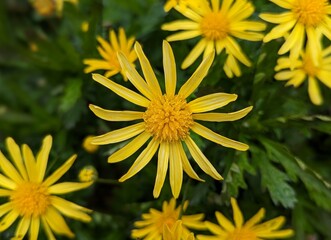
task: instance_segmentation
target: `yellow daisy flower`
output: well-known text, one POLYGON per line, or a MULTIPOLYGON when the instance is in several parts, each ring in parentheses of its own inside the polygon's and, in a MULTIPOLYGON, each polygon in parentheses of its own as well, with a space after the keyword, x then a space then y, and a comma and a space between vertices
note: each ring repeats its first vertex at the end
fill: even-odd
POLYGON ((111 30, 109 34, 109 43, 100 36, 97 37, 97 41, 102 45, 97 48, 99 53, 103 59, 102 60, 98 59, 85 59, 84 64, 88 65, 84 70, 85 73, 89 73, 98 70, 107 70, 105 74, 106 77, 110 77, 120 72, 126 82, 127 78, 122 69, 117 57, 117 53, 121 52, 124 54, 131 64, 133 64, 137 58, 137 56, 135 52, 132 48, 135 38, 131 37, 127 39, 124 29, 120 27, 118 36, 116 36, 115 30, 111 30))
POLYGON ((83 189, 91 185, 92 182, 84 183, 65 182, 61 183, 55 183, 70 169, 76 158, 76 154, 71 157, 53 173, 45 179, 45 174, 52 143, 52 136, 46 136, 39 152, 35 158, 29 146, 24 144, 21 149, 19 147, 12 138, 6 138, 6 145, 12 162, 7 159, 0 150, 0 168, 3 174, 0 174, 0 197, 9 200, 0 206, 0 233, 6 230, 18 219, 20 219, 15 233, 14 239, 23 239, 29 230, 29 239, 34 240, 38 239, 40 226, 42 224, 48 239, 55 239, 53 232, 60 235, 64 235, 71 238, 74 237, 74 233, 70 230, 61 214, 71 218, 87 222, 91 221, 91 217, 87 214, 92 211, 90 210, 71 202, 57 196, 83 189))
POLYGON ((245 223, 244 224, 244 220, 243 215, 238 206, 236 199, 231 198, 231 203, 233 211, 234 225, 221 213, 217 211, 215 214, 219 225, 213 223, 208 221, 205 222, 206 227, 215 235, 211 236, 199 235, 196 237, 200 240, 252 240, 275 239, 281 239, 288 238, 294 235, 294 231, 290 229, 283 230, 279 230, 285 222, 285 217, 281 216, 260 224, 258 224, 264 217, 265 213, 265 209, 261 208, 254 216, 245 223))
POLYGON ((320 91, 318 84, 318 80, 320 81, 328 87, 331 88, 331 46, 325 49, 319 44, 315 51, 318 57, 317 65, 313 62, 312 57, 308 48, 305 52, 301 52, 301 56, 297 61, 293 61, 288 57, 282 57, 278 60, 277 65, 274 70, 278 72, 275 76, 275 80, 287 81, 286 86, 294 85, 294 87, 298 87, 308 78, 308 91, 310 99, 314 105, 321 105, 323 102, 323 98, 320 91))
POLYGON ((246 19, 254 13, 254 5, 246 0, 223 0, 221 5, 219 0, 211 0, 211 6, 207 5, 206 7, 200 8, 191 7, 184 10, 177 8, 175 9, 190 20, 179 20, 162 25, 162 30, 173 31, 181 31, 167 37, 167 41, 175 41, 191 39, 197 37, 201 37, 200 41, 195 46, 184 60, 181 67, 184 69, 188 67, 204 52, 204 58, 215 49, 217 54, 220 54, 224 49, 227 56, 223 69, 228 77, 240 76, 241 72, 238 61, 247 66, 251 66, 251 62, 243 52, 235 38, 252 41, 258 41, 262 40, 264 35, 258 31, 264 31, 266 24, 246 19))
POLYGON ((318 54, 314 52, 319 43, 320 40, 318 36, 320 32, 331 40, 331 20, 329 16, 331 13, 331 6, 328 0, 269 0, 272 2, 283 8, 289 10, 282 13, 273 14, 267 13, 261 14, 260 17, 264 20, 272 23, 277 24, 263 39, 264 42, 268 42, 274 39, 281 38, 287 33, 290 32, 289 36, 279 50, 278 54, 284 54, 290 51, 290 57, 293 61, 298 58, 306 40, 308 40, 307 45, 314 63, 317 63, 318 59, 318 54))
POLYGON ((188 230, 190 229, 202 230, 206 229, 202 221, 204 214, 186 215, 182 214, 185 212, 188 205, 188 201, 185 201, 183 206, 179 205, 176 209, 176 201, 173 197, 169 202, 165 201, 163 202, 162 211, 151 208, 148 213, 142 214, 143 220, 137 221, 133 225, 138 229, 133 229, 131 233, 131 237, 135 239, 139 239, 168 240, 182 240, 180 239, 190 240, 194 239, 193 234, 188 230), (181 236, 178 238, 170 238, 173 236, 181 236), (167 238, 163 237, 166 236, 167 238))
POLYGON ((163 225, 163 231, 162 236, 163 236, 162 240, 195 240, 194 235, 195 234, 191 233, 186 237, 183 236, 182 222, 181 220, 177 220, 173 226, 171 228, 166 224, 163 225))
POLYGON ((232 121, 242 118, 251 111, 252 106, 232 113, 205 113, 226 105, 237 98, 237 94, 217 93, 204 96, 187 103, 186 99, 199 85, 207 73, 213 61, 214 53, 209 54, 192 75, 176 94, 176 65, 172 49, 168 42, 163 41, 163 59, 166 93, 163 94, 156 77, 148 60, 144 54, 139 43, 134 44, 144 75, 144 79, 130 63, 123 53, 119 53, 119 60, 128 78, 141 94, 137 93, 114 82, 98 74, 93 74, 93 79, 127 100, 139 106, 146 108, 145 112, 135 111, 114 111, 103 109, 94 105, 90 105, 90 109, 100 118, 110 121, 123 121, 142 120, 142 121, 121 129, 115 130, 100 136, 95 137, 91 143, 101 145, 124 141, 136 137, 108 158, 109 163, 119 162, 131 156, 151 138, 147 146, 137 158, 127 173, 118 180, 122 182, 132 177, 148 164, 158 149, 158 162, 156 179, 153 193, 154 197, 158 197, 164 182, 169 164, 170 172, 170 184, 174 198, 178 197, 182 186, 183 170, 192 178, 203 181, 197 175, 189 162, 183 147, 184 143, 195 161, 203 171, 217 180, 222 180, 221 176, 207 159, 191 137, 190 132, 194 132, 205 138, 223 146, 243 151, 248 150, 248 145, 223 137, 200 124, 196 120, 221 122, 226 121, 232 121))
POLYGON ((64 1, 70 2, 74 4, 78 4, 78 0, 30 0, 31 3, 36 12, 42 16, 52 16, 56 11, 58 15, 62 15, 62 13, 64 1))

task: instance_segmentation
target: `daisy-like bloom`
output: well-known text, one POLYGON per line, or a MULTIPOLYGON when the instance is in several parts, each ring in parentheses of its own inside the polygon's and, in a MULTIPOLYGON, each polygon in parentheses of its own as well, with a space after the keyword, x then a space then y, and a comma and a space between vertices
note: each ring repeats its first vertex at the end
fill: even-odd
POLYGON ((137 221, 133 224, 137 228, 132 230, 131 237, 135 239, 155 240, 174 239, 169 237, 180 234, 180 238, 176 238, 176 240, 180 240, 182 239, 189 240, 194 239, 189 229, 204 230, 206 228, 202 220, 204 218, 204 214, 186 215, 182 214, 186 211, 188 204, 187 200, 183 205, 179 205, 176 209, 176 201, 173 197, 169 202, 164 201, 162 207, 162 211, 151 208, 149 212, 141 215, 143 220, 137 221), (166 235, 169 238, 161 238, 166 235))
POLYGON ((235 38, 252 41, 261 41, 264 35, 258 31, 264 31, 266 24, 246 19, 254 13, 254 5, 246 0, 223 0, 221 5, 219 0, 212 0, 210 5, 200 8, 191 7, 184 10, 180 8, 175 8, 189 20, 179 20, 162 25, 162 30, 173 31, 182 30, 167 37, 167 41, 175 41, 191 39, 199 36, 200 40, 184 60, 181 67, 184 69, 188 67, 204 52, 204 57, 215 50, 218 55, 225 49, 227 56, 223 69, 229 78, 242 75, 238 61, 247 66, 251 66, 251 62, 244 53, 235 38))
POLYGON ((213 236, 198 235, 197 238, 200 240, 252 240, 275 239, 282 239, 291 237, 295 232, 291 229, 279 230, 285 222, 285 217, 281 216, 275 218, 270 220, 263 223, 260 223, 264 217, 265 213, 265 209, 261 208, 254 216, 244 223, 243 215, 241 211, 238 206, 237 201, 233 198, 231 198, 231 202, 233 213, 234 224, 229 220, 221 213, 217 211, 215 214, 219 225, 213 223, 208 221, 205 222, 206 227, 215 235, 213 236))
POLYGON ((6 141, 7 148, 12 161, 10 161, 0 152, 0 168, 3 174, 0 174, 0 197, 8 199, 6 203, 0 205, 0 233, 6 230, 18 219, 20 219, 17 226, 14 239, 23 239, 29 230, 29 239, 34 240, 38 239, 40 226, 42 225, 48 239, 53 240, 55 239, 54 233, 72 238, 74 234, 69 228, 61 214, 68 217, 86 222, 91 221, 91 217, 87 214, 92 211, 62 198, 56 196, 76 191, 90 186, 92 182, 84 183, 68 182, 56 183, 70 168, 76 159, 76 155, 72 156, 61 166, 49 176, 45 178, 45 174, 52 143, 52 136, 46 136, 39 152, 35 158, 29 146, 24 144, 21 149, 19 147, 12 138, 7 138, 6 141))
POLYGON ((158 149, 158 162, 156 179, 153 193, 154 197, 158 197, 164 182, 169 164, 170 174, 170 184, 174 198, 178 197, 182 186, 183 170, 192 178, 201 180, 190 165, 183 146, 185 144, 194 160, 204 172, 217 180, 222 180, 221 176, 205 156, 191 137, 190 132, 194 132, 205 138, 223 146, 243 151, 248 150, 248 145, 229 139, 218 134, 200 124, 196 120, 221 122, 226 121, 232 121, 242 118, 251 111, 252 106, 232 113, 205 113, 226 105, 237 98, 237 94, 217 93, 204 96, 187 103, 186 99, 199 85, 207 73, 213 61, 214 53, 209 54, 192 75, 176 94, 176 65, 172 49, 168 42, 163 41, 163 61, 166 93, 163 94, 156 77, 148 60, 144 54, 139 43, 134 44, 144 75, 144 79, 132 66, 123 54, 119 52, 119 60, 128 78, 141 94, 137 93, 114 82, 98 74, 93 74, 93 79, 127 100, 139 106, 146 108, 146 112, 132 111, 114 111, 103 109, 94 105, 90 105, 90 109, 100 118, 110 121, 123 121, 142 120, 142 121, 121 129, 115 130, 100 136, 95 137, 92 143, 100 145, 120 142, 135 137, 135 138, 108 158, 108 162, 113 163, 121 161, 132 155, 150 139, 152 139, 135 161, 127 173, 118 180, 122 182, 132 177, 148 164, 158 149))
POLYGON ((84 182, 88 182, 95 181, 98 177, 98 173, 96 169, 93 166, 89 165, 81 169, 78 176, 79 181, 84 182))
POLYGON ((62 15, 62 13, 64 1, 70 2, 74 4, 78 4, 78 0, 30 0, 32 5, 37 12, 42 16, 50 16, 54 14, 55 12, 59 15, 62 15))
POLYGON ((318 85, 318 80, 320 81, 328 87, 331 88, 331 46, 325 49, 319 44, 315 51, 318 57, 316 65, 313 60, 310 52, 307 48, 305 52, 301 52, 301 57, 297 60, 293 61, 288 57, 281 57, 278 61, 274 71, 278 72, 275 76, 275 80, 288 81, 285 86, 290 86, 299 87, 304 81, 308 79, 308 91, 311 102, 316 105, 320 105, 324 102, 318 85))
POLYGON ((109 42, 108 42, 98 35, 97 39, 100 45, 97 49, 99 53, 103 59, 85 59, 84 64, 88 65, 84 70, 85 73, 89 73, 98 70, 106 70, 105 75, 106 77, 110 77, 116 74, 121 72, 122 75, 125 81, 127 81, 127 77, 124 73, 118 60, 117 53, 122 52, 126 57, 132 65, 136 61, 137 57, 136 53, 132 48, 134 41, 135 43, 135 38, 131 36, 128 40, 125 33, 124 28, 119 28, 119 32, 117 37, 114 30, 109 31, 109 42))
POLYGON ((317 63, 318 59, 318 55, 315 50, 320 40, 317 33, 320 32, 331 40, 331 20, 329 16, 331 13, 331 6, 328 0, 269 0, 272 2, 283 8, 289 10, 282 13, 273 14, 269 13, 265 13, 260 15, 262 19, 271 23, 277 24, 263 39, 264 42, 268 42, 274 39, 281 38, 285 35, 290 32, 289 36, 279 50, 279 54, 284 54, 290 51, 290 57, 293 61, 298 58, 303 47, 307 39, 307 45, 314 63, 317 63))
POLYGON ((163 235, 163 240, 195 240, 194 235, 195 234, 191 233, 186 237, 183 236, 182 223, 182 221, 181 220, 177 220, 175 224, 171 227, 171 230, 167 224, 164 224, 163 235))

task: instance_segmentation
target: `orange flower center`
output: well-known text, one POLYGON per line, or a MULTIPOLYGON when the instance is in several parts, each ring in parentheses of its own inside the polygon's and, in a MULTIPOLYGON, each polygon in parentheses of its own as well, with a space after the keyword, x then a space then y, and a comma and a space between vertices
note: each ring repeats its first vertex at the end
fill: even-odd
POLYGON ((225 16, 219 12, 209 12, 204 18, 201 22, 200 26, 202 33, 206 39, 214 41, 221 40, 225 38, 228 34, 230 30, 229 27, 229 22, 225 16))
POLYGON ((239 229, 235 229, 233 232, 229 233, 228 238, 226 239, 231 240, 257 240, 256 234, 253 231, 249 229, 243 228, 239 229))
POLYGON ((296 16, 299 22, 307 26, 311 26, 315 27, 320 24, 323 19, 327 14, 327 13, 326 9, 328 5, 328 1, 326 0, 297 0, 294 4, 293 2, 294 7, 293 7, 292 11, 296 16))
POLYGON ((51 203, 50 198, 47 187, 44 186, 39 183, 28 182, 24 182, 17 187, 10 196, 10 200, 13 205, 13 208, 19 212, 21 216, 30 216, 32 215, 36 217, 44 214, 51 203))
POLYGON ((183 139, 189 134, 189 131, 193 123, 192 113, 187 104, 186 100, 180 96, 177 95, 173 96, 164 95, 157 99, 152 100, 147 110, 143 115, 144 120, 146 125, 146 131, 151 133, 155 138, 161 141, 165 141, 169 142, 176 141, 183 139))
POLYGON ((305 56, 303 60, 303 63, 302 68, 305 73, 311 77, 312 77, 316 76, 319 70, 319 68, 317 67, 309 56, 305 56))

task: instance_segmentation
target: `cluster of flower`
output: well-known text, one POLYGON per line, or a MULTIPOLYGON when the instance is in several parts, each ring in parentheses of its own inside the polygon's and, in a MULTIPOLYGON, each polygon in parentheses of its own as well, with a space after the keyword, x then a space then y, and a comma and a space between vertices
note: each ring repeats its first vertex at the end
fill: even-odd
MULTIPOLYGON (((262 34, 267 25, 264 21, 247 20, 255 11, 253 4, 246 0, 168 0, 163 8, 168 12, 173 8, 188 19, 162 24, 162 29, 168 31, 181 31, 167 37, 163 42, 163 60, 165 87, 164 93, 149 61, 138 42, 132 37, 128 39, 123 28, 119 29, 118 35, 111 29, 108 42, 101 37, 96 38, 100 44, 98 50, 103 59, 85 59, 86 73, 98 70, 106 70, 105 75, 93 74, 93 79, 121 97, 138 106, 147 109, 143 112, 137 111, 117 111, 109 110, 90 104, 90 109, 99 118, 109 121, 141 121, 130 126, 90 138, 85 144, 87 150, 92 151, 96 150, 93 146, 113 144, 134 138, 107 158, 109 163, 115 163, 125 160, 147 144, 126 174, 118 180, 122 182, 132 177, 145 167, 157 152, 157 170, 153 196, 158 199, 168 171, 171 190, 174 198, 164 204, 161 212, 154 209, 148 214, 143 215, 144 220, 135 222, 136 229, 132 231, 132 238, 155 239, 194 239, 193 234, 187 229, 204 230, 209 229, 215 236, 198 235, 197 239, 242 239, 287 238, 293 235, 293 230, 279 230, 285 221, 285 217, 278 217, 258 225, 265 213, 263 208, 246 223, 235 199, 231 199, 234 225, 221 212, 215 212, 219 226, 209 221, 203 222, 203 214, 183 216, 187 203, 176 208, 175 198, 180 196, 184 171, 190 177, 199 181, 203 181, 194 170, 185 151, 186 147, 194 162, 206 173, 216 180, 222 180, 222 176, 208 160, 190 135, 191 131, 220 145, 241 151, 245 151, 250 147, 243 143, 221 136, 197 121, 218 122, 233 121, 243 118, 252 110, 252 106, 230 113, 214 113, 210 112, 236 100, 237 94, 215 93, 200 97, 190 101, 186 100, 198 87, 212 66, 215 54, 219 55, 225 50, 226 57, 223 69, 228 78, 241 75, 239 62, 248 67, 252 64, 235 39, 266 42, 283 37, 285 41, 279 50, 279 54, 289 53, 289 57, 280 57, 275 70, 279 72, 275 76, 275 80, 289 80, 287 85, 299 86, 308 77, 308 90, 311 101, 315 104, 322 104, 322 99, 317 83, 317 79, 331 88, 331 46, 323 48, 324 37, 331 39, 331 6, 327 0, 271 0, 276 4, 289 11, 275 14, 260 14, 261 19, 278 25, 267 34, 262 34), (202 54, 204 59, 192 75, 176 93, 177 78, 176 64, 171 46, 168 42, 192 39, 200 39, 182 63, 182 69, 189 68, 202 54), (132 82, 138 93, 107 78, 119 73, 123 75, 124 80, 132 82), (143 75, 136 70, 134 63, 138 58, 143 75)), ((82 183, 56 183, 60 178, 73 165, 76 155, 72 157, 46 179, 45 174, 52 138, 47 135, 36 158, 26 144, 20 149, 11 137, 6 140, 8 151, 13 164, 0 152, 1 181, 0 196, 8 198, 8 202, 0 206, 0 216, 4 216, 0 223, 0 232, 7 229, 20 217, 15 237, 21 240, 30 231, 30 239, 37 239, 41 223, 49 239, 55 239, 53 233, 74 237, 61 214, 84 221, 90 221, 90 210, 58 197, 53 194, 63 194, 89 187, 97 177, 94 169, 84 169, 80 176, 82 183)), ((40 6, 40 1, 33 1, 36 8, 45 9, 40 6)), ((63 1, 49 1, 62 3, 56 8, 61 9, 63 1)))

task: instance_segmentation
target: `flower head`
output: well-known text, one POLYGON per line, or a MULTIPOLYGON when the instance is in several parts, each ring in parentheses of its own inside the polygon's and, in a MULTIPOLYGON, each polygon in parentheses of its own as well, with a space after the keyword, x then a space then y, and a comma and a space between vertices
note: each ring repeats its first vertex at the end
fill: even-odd
POLYGON ((53 232, 57 234, 64 235, 68 237, 74 237, 74 233, 70 230, 61 214, 82 221, 88 222, 92 219, 87 213, 91 212, 90 210, 71 202, 57 196, 63 194, 73 192, 90 186, 92 182, 82 183, 76 183, 70 182, 56 183, 70 168, 76 159, 76 155, 71 156, 62 166, 45 179, 45 174, 52 143, 52 136, 47 136, 44 140, 41 149, 35 158, 30 148, 26 145, 22 146, 21 150, 11 137, 6 139, 7 148, 12 161, 10 161, 0 152, 0 167, 3 173, 0 176, 0 194, 1 198, 7 198, 8 201, 0 206, 0 214, 1 218, 0 225, 0 233, 6 230, 18 219, 20 219, 15 233, 15 239, 23 239, 27 232, 30 231, 30 240, 37 240, 40 226, 42 224, 48 239, 55 239, 53 232))
POLYGON ((133 154, 147 142, 151 140, 135 161, 127 173, 118 180, 122 182, 130 178, 147 165, 158 150, 158 162, 156 180, 153 195, 158 198, 169 167, 170 173, 170 184, 173 196, 178 197, 182 186, 183 170, 194 179, 201 180, 192 168, 182 145, 186 145, 193 158, 202 170, 217 180, 222 180, 221 176, 208 160, 190 136, 191 130, 203 137, 223 146, 243 151, 248 150, 248 145, 223 137, 200 124, 196 120, 221 122, 226 121, 233 121, 244 117, 253 107, 249 107, 232 113, 205 113, 226 105, 237 99, 237 94, 216 93, 200 97, 188 103, 186 99, 199 85, 207 73, 212 63, 214 54, 210 53, 176 94, 176 65, 171 47, 165 40, 163 46, 163 60, 165 79, 165 94, 163 94, 150 64, 143 52, 138 42, 134 45, 144 74, 144 78, 135 70, 123 54, 119 52, 119 59, 122 67, 128 78, 140 93, 135 92, 116 83, 98 74, 93 74, 93 79, 127 100, 139 106, 146 108, 145 112, 135 111, 115 111, 107 110, 91 104, 90 108, 98 117, 110 121, 123 121, 142 120, 130 126, 95 137, 92 143, 100 145, 121 142, 136 137, 109 157, 108 162, 113 163, 121 161, 133 154))
POLYGON ((152 208, 149 212, 142 215, 143 220, 137 221, 133 224, 137 229, 133 229, 131 234, 132 238, 147 239, 160 240, 164 239, 169 240, 190 240, 194 239, 193 234, 188 230, 191 229, 202 230, 206 229, 202 221, 204 214, 186 215, 182 214, 185 212, 188 205, 188 201, 185 202, 183 206, 179 205, 176 209, 176 201, 173 197, 169 202, 163 201, 162 212, 152 208), (171 238, 175 236, 179 238, 171 238))
POLYGON ((260 221, 264 218, 265 212, 264 208, 260 209, 251 219, 244 223, 243 215, 238 206, 237 201, 233 198, 231 198, 231 202, 233 213, 234 224, 229 220, 221 213, 217 211, 215 214, 219 225, 213 223, 208 221, 205 222, 206 227, 215 235, 212 236, 198 235, 198 240, 212 240, 216 239, 223 240, 252 240, 275 239, 282 239, 291 237, 294 233, 292 229, 280 230, 285 221, 285 217, 281 216, 270 220, 266 222, 259 224, 260 221))
POLYGON ((96 169, 93 166, 89 165, 84 167, 80 170, 78 177, 80 182, 88 182, 95 181, 98 177, 98 173, 96 169))
POLYGON ((103 59, 102 60, 98 59, 85 59, 84 64, 88 65, 84 70, 85 73, 89 73, 98 70, 106 70, 105 76, 110 77, 117 74, 117 73, 121 72, 122 76, 126 82, 127 78, 123 71, 121 66, 118 60, 117 53, 120 52, 124 54, 131 64, 133 64, 137 58, 137 56, 135 52, 132 48, 135 38, 131 37, 127 39, 124 29, 120 27, 119 32, 117 37, 115 31, 111 30, 109 34, 109 42, 108 42, 98 35, 97 39, 101 46, 100 45, 97 49, 99 53, 103 59))
MULTIPOLYGON (((265 30, 265 24, 257 21, 247 20, 254 12, 254 6, 246 0, 239 0, 235 1, 229 0, 224 0, 221 5, 219 0, 211 0, 211 6, 208 4, 201 4, 201 6, 192 6, 186 9, 176 8, 181 14, 188 18, 188 20, 179 20, 162 25, 162 30, 175 31, 182 30, 166 38, 169 41, 177 41, 200 37, 201 39, 191 51, 182 64, 182 68, 188 68, 204 51, 204 57, 215 50, 218 55, 225 49, 227 56, 223 69, 228 77, 240 76, 241 72, 238 61, 247 66, 251 66, 251 62, 246 56, 237 42, 235 38, 252 41, 259 41, 263 39, 263 34, 258 32, 265 30)), ((200 0, 196 2, 201 2, 200 0)))
POLYGON ((331 40, 331 20, 329 16, 331 13, 331 6, 328 0, 270 0, 274 3, 288 11, 281 13, 273 14, 267 13, 261 14, 260 17, 264 20, 272 23, 277 24, 263 39, 264 42, 268 42, 275 39, 284 37, 287 33, 290 33, 278 52, 280 54, 284 54, 290 51, 290 58, 296 60, 299 56, 302 49, 306 41, 309 51, 314 62, 317 63, 318 59, 318 54, 314 52, 320 40, 318 35, 321 33, 331 40))

